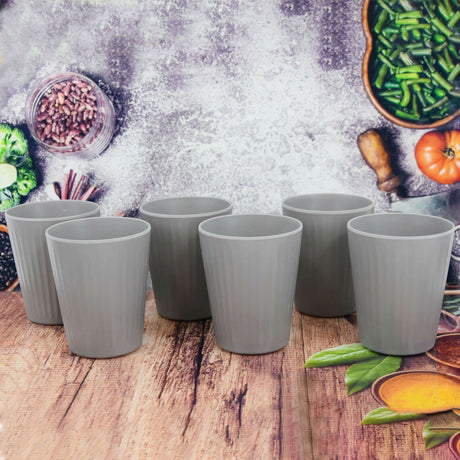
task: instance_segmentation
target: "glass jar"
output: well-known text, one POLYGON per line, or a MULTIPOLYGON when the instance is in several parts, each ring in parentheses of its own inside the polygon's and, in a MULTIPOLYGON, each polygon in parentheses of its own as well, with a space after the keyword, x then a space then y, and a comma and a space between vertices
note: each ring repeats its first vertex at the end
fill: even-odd
POLYGON ((82 75, 71 72, 66 72, 47 77, 36 84, 32 89, 26 103, 26 121, 32 136, 37 143, 49 152, 63 156, 77 156, 81 158, 91 159, 103 152, 109 144, 115 129, 115 112, 111 101, 99 87, 90 79, 82 75))

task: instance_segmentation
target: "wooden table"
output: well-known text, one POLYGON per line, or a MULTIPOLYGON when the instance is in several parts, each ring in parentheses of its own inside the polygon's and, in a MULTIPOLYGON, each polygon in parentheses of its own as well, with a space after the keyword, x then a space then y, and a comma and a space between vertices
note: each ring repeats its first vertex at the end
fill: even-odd
MULTIPOLYGON (((295 311, 289 345, 276 353, 259 356, 243 356, 229 353, 216 347, 211 321, 175 322, 158 317, 152 293, 147 296, 144 344, 139 350, 121 358, 95 360, 77 357, 69 352, 62 327, 36 325, 26 318, 20 291, 0 294, 0 458, 6 460, 41 459, 316 459, 451 459, 447 444, 425 451, 422 436, 423 420, 375 426, 360 426, 361 417, 378 406, 367 389, 348 398, 344 381, 347 366, 304 370, 302 366, 307 357, 322 349, 358 341, 357 328, 347 318, 323 319, 304 316, 295 311)), ((424 354, 404 361, 403 368, 435 369, 434 365, 424 354)))

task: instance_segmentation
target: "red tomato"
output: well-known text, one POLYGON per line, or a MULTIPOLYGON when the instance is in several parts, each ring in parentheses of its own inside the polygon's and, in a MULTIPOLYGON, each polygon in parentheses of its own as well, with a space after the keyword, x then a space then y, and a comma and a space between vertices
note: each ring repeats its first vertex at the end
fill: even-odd
POLYGON ((447 132, 433 131, 424 134, 417 143, 415 150, 415 156, 419 169, 429 178, 439 183, 446 184, 451 184, 460 181, 460 130, 445 131, 447 132))

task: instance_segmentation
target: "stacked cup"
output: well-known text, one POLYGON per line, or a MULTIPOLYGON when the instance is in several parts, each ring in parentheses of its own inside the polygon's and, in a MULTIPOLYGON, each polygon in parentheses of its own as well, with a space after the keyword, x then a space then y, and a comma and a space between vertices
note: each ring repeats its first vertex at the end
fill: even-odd
POLYGON ((212 317, 217 344, 227 351, 246 354, 268 353, 283 348, 289 341, 293 302, 301 313, 325 317, 343 316, 356 311, 361 342, 369 348, 382 353, 400 355, 420 353, 432 348, 435 340, 455 227, 447 220, 433 216, 412 214, 373 214, 373 200, 357 195, 324 193, 295 196, 283 201, 283 215, 254 214, 232 215, 232 204, 223 199, 206 197, 161 198, 141 205, 140 219, 117 217, 99 217, 99 207, 94 203, 68 200, 25 204, 7 210, 6 217, 26 310, 29 320, 44 324, 63 324, 70 350, 78 355, 95 358, 119 356, 137 349, 142 343, 147 272, 149 264, 158 312, 162 317, 179 321, 199 320, 212 317))

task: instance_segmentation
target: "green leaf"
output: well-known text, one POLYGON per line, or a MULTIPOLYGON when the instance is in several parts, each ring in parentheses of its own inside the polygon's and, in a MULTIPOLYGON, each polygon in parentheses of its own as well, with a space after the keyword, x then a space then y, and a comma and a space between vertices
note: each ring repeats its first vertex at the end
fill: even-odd
POLYGON ((391 423, 419 419, 424 417, 424 414, 419 414, 411 413, 407 412, 402 414, 395 412, 391 410, 386 407, 380 407, 373 410, 366 414, 361 422, 361 425, 370 425, 391 423))
POLYGON ((345 381, 347 388, 347 394, 350 395, 360 391, 371 386, 374 381, 387 374, 397 371, 401 367, 402 358, 395 356, 382 356, 366 361, 357 363, 351 366, 348 370, 345 377, 345 381))
POLYGON ((430 421, 427 421, 423 429, 423 437, 425 445, 426 450, 439 445, 449 440, 451 436, 460 431, 460 428, 456 429, 454 428, 432 427, 430 421))
POLYGON ((367 360, 384 355, 371 351, 359 343, 352 343, 321 351, 312 355, 304 364, 303 368, 323 367, 355 363, 367 360))

